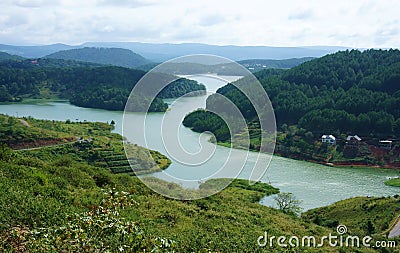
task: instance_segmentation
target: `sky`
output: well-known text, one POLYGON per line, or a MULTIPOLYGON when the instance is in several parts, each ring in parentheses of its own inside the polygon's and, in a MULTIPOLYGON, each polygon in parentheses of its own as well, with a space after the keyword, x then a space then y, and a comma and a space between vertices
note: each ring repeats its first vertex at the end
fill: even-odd
POLYGON ((250 0, 246 1, 226 0, 78 0, 0 0, 0 44, 30 45, 60 43, 78 45, 85 42, 121 42, 180 43, 202 43, 220 45, 311 46, 321 45, 354 47, 355 48, 400 48, 400 0, 280 0, 276 1, 264 0, 250 0))

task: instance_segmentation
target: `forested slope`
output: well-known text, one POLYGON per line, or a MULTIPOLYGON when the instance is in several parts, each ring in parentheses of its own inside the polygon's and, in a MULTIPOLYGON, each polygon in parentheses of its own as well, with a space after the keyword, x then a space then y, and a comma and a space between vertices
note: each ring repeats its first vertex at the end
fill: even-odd
MULTIPOLYGON (((71 103, 80 106, 106 109, 113 110, 123 110, 128 97, 132 89, 140 78, 146 73, 143 71, 113 66, 93 66, 92 63, 85 63, 45 59, 41 60, 26 62, 12 62, 12 61, 0 63, 0 102, 19 101, 24 98, 60 98, 69 99, 71 103), (77 66, 74 64, 83 64, 77 66)), ((166 87, 153 102, 150 111, 164 111, 168 108, 161 98, 167 98, 178 97, 192 91, 205 92, 205 87, 194 81, 183 79, 178 79, 166 87)), ((145 97, 141 97, 141 99, 150 99, 145 97)))
POLYGON ((106 48, 84 47, 86 48, 73 49, 60 51, 49 55, 45 56, 45 58, 61 59, 68 60, 72 60, 88 62, 101 64, 133 68, 143 65, 151 62, 140 55, 133 52, 131 50, 119 48, 106 48))
MULTIPOLYGON (((317 155, 326 154, 324 160, 329 160, 338 155, 338 160, 342 159, 342 150, 338 149, 339 155, 335 154, 316 143, 322 134, 333 134, 338 138, 346 139, 346 135, 358 135, 368 140, 368 144, 377 146, 379 139, 386 138, 396 139, 400 137, 400 50, 375 50, 371 49, 362 52, 357 50, 339 52, 306 62, 289 70, 281 70, 271 69, 254 73, 269 96, 273 106, 277 122, 278 130, 277 146, 282 152, 310 157, 314 160, 317 155)), ((229 84, 216 91, 233 101, 238 107, 248 122, 250 130, 257 130, 258 118, 253 107, 246 97, 236 88, 229 84)), ((204 117, 205 112, 199 111, 187 116, 184 122, 186 126, 196 129, 214 131, 219 141, 227 141, 230 137, 227 129, 216 132, 212 125, 195 119, 204 117)), ((378 159, 366 145, 366 150, 357 151, 359 156, 363 157, 365 163, 370 163, 371 159, 380 164, 398 162, 398 156, 394 148, 387 157, 382 153, 378 159)), ((207 108, 212 109, 218 107, 217 100, 212 96, 207 99, 207 108)), ((217 116, 209 116, 207 122, 218 121, 217 116)), ((252 146, 256 149, 259 144, 255 138, 252 146)))

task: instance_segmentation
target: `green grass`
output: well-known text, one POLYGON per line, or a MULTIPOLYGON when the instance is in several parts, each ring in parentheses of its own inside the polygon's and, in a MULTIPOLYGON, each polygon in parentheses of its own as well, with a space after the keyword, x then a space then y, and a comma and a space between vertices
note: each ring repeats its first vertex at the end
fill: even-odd
POLYGON ((394 179, 387 180, 385 183, 385 185, 389 186, 400 187, 400 178, 392 178, 394 179))
POLYGON ((375 234, 380 235, 384 235, 387 233, 390 226, 397 216, 400 215, 400 199, 399 195, 394 197, 358 197, 341 201, 326 207, 319 208, 308 211, 302 215, 304 219, 315 223, 321 225, 334 228, 340 224, 346 225, 350 233, 361 235, 371 235, 375 234))
MULTIPOLYGON (((67 134, 93 138, 93 143, 86 145, 78 145, 74 144, 23 151, 14 151, 2 144, 0 150, 0 252, 18 252, 26 249, 32 252, 84 252, 105 251, 116 252, 123 246, 126 252, 150 251, 156 248, 156 252, 172 251, 179 252, 346 252, 346 248, 305 248, 293 249, 274 247, 260 248, 257 244, 258 237, 263 235, 265 231, 274 236, 313 235, 319 238, 334 232, 335 228, 323 223, 316 225, 310 213, 308 219, 286 214, 278 210, 259 204, 260 199, 267 195, 277 193, 279 190, 267 184, 258 182, 251 184, 246 180, 234 180, 231 185, 220 192, 207 198, 190 201, 183 201, 167 198, 150 190, 140 179, 125 173, 113 174, 103 161, 105 157, 113 157, 114 161, 121 161, 123 148, 121 136, 110 132, 112 128, 108 124, 94 123, 71 123, 34 120, 30 118, 26 120, 33 126, 24 129, 19 125, 11 125, 21 129, 23 136, 30 136, 33 129, 39 136, 41 128, 44 134, 67 134), (164 242, 174 242, 168 247, 160 243, 161 238, 164 242), (123 191, 127 193, 126 197, 114 193, 123 191), (128 200, 135 204, 126 206, 128 200), (123 229, 126 236, 120 237, 123 229)), ((372 219, 375 227, 383 226, 393 218, 393 212, 399 208, 394 198, 382 199, 384 205, 374 199, 374 203, 365 202, 365 208, 356 213, 350 210, 358 208, 359 202, 352 207, 351 201, 342 205, 336 204, 332 207, 336 212, 324 212, 320 219, 325 221, 331 217, 345 217, 344 224, 351 226, 352 231, 362 230, 364 225, 356 222, 349 223, 362 215, 367 219, 372 219), (376 201, 382 208, 372 207, 376 201)), ((183 194, 195 196, 192 190, 183 189, 178 185, 152 178, 154 185, 170 188, 183 194)), ((212 179, 200 186, 204 191, 226 184, 229 179, 212 179)), ((161 164, 169 163, 163 155, 157 152, 147 152, 157 156, 161 164)), ((146 155, 146 150, 137 146, 138 155, 146 155)), ((358 252, 371 252, 372 250, 360 248, 358 252)))

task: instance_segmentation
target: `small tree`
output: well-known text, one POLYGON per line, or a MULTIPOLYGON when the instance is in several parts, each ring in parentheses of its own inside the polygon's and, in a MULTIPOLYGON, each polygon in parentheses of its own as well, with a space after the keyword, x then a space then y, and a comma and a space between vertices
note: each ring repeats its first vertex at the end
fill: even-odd
POLYGON ((0 160, 4 161, 8 161, 12 158, 14 154, 13 155, 13 150, 6 145, 7 144, 1 143, 0 144, 0 160))
POLYGON ((301 201, 296 199, 294 195, 291 193, 278 193, 274 198, 277 204, 279 210, 283 211, 284 213, 293 214, 299 215, 303 209, 300 207, 301 201))

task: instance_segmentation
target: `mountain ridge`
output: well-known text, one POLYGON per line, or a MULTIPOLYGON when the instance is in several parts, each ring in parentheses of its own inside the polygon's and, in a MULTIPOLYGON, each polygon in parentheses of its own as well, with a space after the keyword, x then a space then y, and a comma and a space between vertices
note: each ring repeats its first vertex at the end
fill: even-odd
POLYGON ((69 45, 60 43, 48 45, 44 45, 28 46, 0 44, 0 50, 8 53, 30 58, 36 58, 43 57, 61 50, 77 49, 87 47, 117 47, 131 50, 152 61, 159 62, 169 60, 181 56, 189 54, 213 54, 222 56, 237 61, 251 59, 282 59, 308 57, 320 57, 324 55, 342 50, 348 49, 350 47, 324 46, 309 46, 287 47, 261 46, 247 46, 225 45, 223 46, 198 43, 183 43, 179 44, 169 43, 157 43, 127 42, 86 42, 79 45, 69 45))
POLYGON ((118 48, 105 48, 87 47, 75 49, 63 50, 45 56, 45 58, 49 58, 80 61, 102 64, 118 66, 123 67, 134 68, 150 63, 150 61, 146 59, 142 56, 128 49, 118 48))

